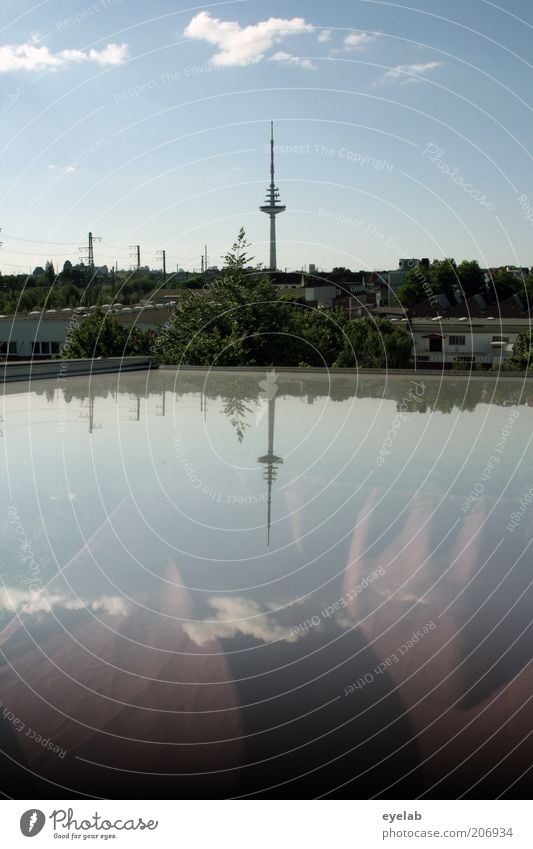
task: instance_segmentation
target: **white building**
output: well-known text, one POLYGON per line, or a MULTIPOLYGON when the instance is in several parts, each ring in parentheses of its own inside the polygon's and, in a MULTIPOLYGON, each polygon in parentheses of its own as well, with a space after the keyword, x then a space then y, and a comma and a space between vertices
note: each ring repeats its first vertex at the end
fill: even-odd
MULTIPOLYGON (((484 369, 503 363, 512 355, 513 346, 519 334, 530 330, 530 321, 526 318, 450 318, 438 317, 433 319, 413 319, 411 323, 417 367, 424 366, 431 368, 439 368, 444 364, 449 367, 462 363, 484 369)), ((393 322, 401 321, 403 326, 409 326, 405 319, 393 318, 393 322)))
MULTIPOLYGON (((43 312, 36 311, 25 315, 6 316, 0 315, 0 357, 6 357, 10 359, 49 359, 60 354, 65 343, 70 327, 74 327, 91 314, 92 309, 68 309, 62 310, 51 310, 43 312)), ((121 324, 134 324, 142 330, 154 330, 168 321, 171 306, 161 305, 159 309, 151 305, 132 307, 121 307, 111 310, 121 324)))

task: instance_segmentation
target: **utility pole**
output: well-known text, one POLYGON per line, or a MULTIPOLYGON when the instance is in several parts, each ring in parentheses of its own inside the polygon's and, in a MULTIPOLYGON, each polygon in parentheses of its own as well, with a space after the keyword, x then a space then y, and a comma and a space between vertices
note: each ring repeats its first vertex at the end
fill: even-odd
POLYGON ((92 232, 89 232, 88 237, 88 264, 90 269, 93 270, 94 268, 94 253, 93 236, 92 232))
POLYGON ((93 236, 92 232, 89 232, 88 237, 88 246, 85 248, 79 248, 79 250, 82 255, 82 260, 85 260, 90 271, 94 271, 95 266, 94 257, 94 242, 101 241, 101 237, 93 236))
POLYGON ((207 272, 208 268, 208 256, 207 245, 205 245, 205 272, 207 272))
POLYGON ((166 281, 166 250, 162 250, 157 252, 158 256, 160 256, 162 260, 163 283, 163 287, 165 287, 166 281))
POLYGON ((141 262, 140 245, 130 245, 130 257, 135 258, 136 262, 136 271, 140 271, 141 266, 141 262))

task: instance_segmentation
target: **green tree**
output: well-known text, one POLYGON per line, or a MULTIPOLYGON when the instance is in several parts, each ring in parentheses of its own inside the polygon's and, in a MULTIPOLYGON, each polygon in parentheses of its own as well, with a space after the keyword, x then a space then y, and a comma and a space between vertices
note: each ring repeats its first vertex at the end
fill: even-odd
POLYGON ((236 242, 226 257, 221 277, 201 293, 190 291, 185 293, 171 319, 169 325, 160 332, 154 343, 163 363, 211 366, 231 366, 291 364, 291 347, 294 334, 294 316, 299 307, 289 298, 280 295, 267 276, 258 271, 250 274, 246 270, 252 260, 247 254, 248 245, 242 228, 236 242))
POLYGON ((430 285, 424 269, 415 268, 407 272, 403 280, 401 287, 397 291, 396 295, 402 306, 410 308, 428 299, 429 294, 424 285, 426 282, 426 287, 430 285))
POLYGON ((523 333, 519 334, 513 348, 512 356, 503 365, 504 370, 533 371, 533 331, 531 330, 523 333))
POLYGON ((226 257, 221 277, 201 293, 190 291, 185 294, 169 322, 155 338, 154 347, 163 363, 205 366, 350 366, 399 368, 409 365, 412 354, 412 343, 409 335, 386 320, 365 319, 349 322, 342 311, 311 308, 290 296, 281 295, 266 275, 258 270, 248 272, 252 260, 248 257, 245 233, 241 230, 235 243, 226 257))
POLYGON ((433 291, 436 294, 442 293, 449 299, 451 303, 454 303, 454 292, 458 285, 458 278, 456 262, 453 258, 446 258, 442 260, 433 260, 430 269, 430 284, 433 291))
POLYGON ((459 283, 465 300, 474 295, 482 292, 485 288, 485 278, 484 273, 476 260, 464 260, 457 266, 457 272, 459 279, 459 283))
POLYGON ((117 357, 149 354, 151 342, 150 335, 132 326, 127 327, 120 324, 113 315, 105 315, 99 311, 95 311, 91 316, 82 320, 77 327, 71 326, 62 354, 63 359, 107 357, 117 357))
POLYGON ((53 285, 56 277, 54 266, 52 261, 47 261, 45 267, 45 274, 48 285, 51 286, 53 285))
POLYGON ((502 301, 510 297, 514 294, 524 292, 524 282, 511 273, 505 270, 501 270, 495 273, 488 285, 489 294, 495 295, 498 301, 502 301))
POLYGON ((411 365, 413 350, 413 343, 411 337, 403 328, 395 327, 390 321, 383 319, 362 318, 347 322, 344 328, 345 336, 344 347, 336 359, 334 366, 341 367, 378 368, 405 368, 411 365))
POLYGON ((344 329, 347 323, 346 313, 342 310, 319 310, 315 308, 305 306, 300 303, 294 305, 291 317, 292 323, 290 342, 291 365, 300 366, 325 367, 333 366, 345 343, 344 329))

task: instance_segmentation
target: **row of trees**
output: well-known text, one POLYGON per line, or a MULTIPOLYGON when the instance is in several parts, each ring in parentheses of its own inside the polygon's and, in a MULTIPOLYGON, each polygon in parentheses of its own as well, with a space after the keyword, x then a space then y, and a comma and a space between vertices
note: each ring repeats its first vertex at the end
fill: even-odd
MULTIPOLYGON (((349 320, 342 310, 323 311, 311 307, 289 295, 281 295, 266 275, 247 272, 250 265, 245 234, 242 229, 225 261, 224 268, 207 293, 192 290, 186 293, 167 323, 156 332, 141 331, 133 325, 121 325, 113 315, 96 312, 71 330, 62 355, 67 358, 108 356, 155 355, 165 364, 215 367, 246 366, 404 368, 412 365, 413 349, 412 338, 404 328, 387 320, 373 317, 349 320)), ((506 369, 529 370, 533 338, 531 333, 519 336, 512 358, 505 365, 506 369)), ((430 266, 434 284, 447 280, 444 260, 430 266)), ((463 263, 462 275, 471 273, 474 280, 476 272, 470 263, 463 263)))
POLYGON ((383 319, 368 318, 348 321, 343 310, 324 311, 313 308, 288 295, 280 295, 267 276, 246 271, 250 264, 245 234, 242 229, 236 242, 225 259, 224 268, 207 293, 187 292, 165 326, 152 334, 119 324, 115 317, 97 312, 71 331, 62 354, 66 357, 126 356, 136 354, 156 354, 164 364, 208 366, 289 366, 395 368, 408 367, 412 359, 412 340, 404 330, 383 319))
POLYGON ((105 276, 101 276, 83 266, 74 266, 67 261, 62 272, 57 275, 52 262, 47 262, 43 274, 23 275, 0 275, 0 313, 5 314, 23 313, 38 309, 58 309, 69 307, 100 305, 118 300, 125 305, 136 304, 157 285, 157 278, 145 272, 130 272, 124 280, 122 275, 115 277, 114 272, 105 276))
POLYGON ((404 307, 412 307, 436 295, 445 294, 452 304, 457 294, 464 300, 476 294, 484 294, 490 302, 501 301, 516 293, 533 300, 533 276, 528 276, 524 281, 506 270, 500 270, 487 280, 484 272, 476 260, 465 260, 458 264, 451 257, 441 260, 434 260, 428 268, 421 266, 411 269, 406 275, 402 284, 397 293, 398 300, 404 307))

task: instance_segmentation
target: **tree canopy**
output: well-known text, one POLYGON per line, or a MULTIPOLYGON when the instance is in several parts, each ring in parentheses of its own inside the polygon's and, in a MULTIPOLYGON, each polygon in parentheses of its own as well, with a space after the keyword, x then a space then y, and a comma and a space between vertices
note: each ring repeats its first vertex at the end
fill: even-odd
POLYGON ((233 247, 226 257, 220 278, 201 293, 189 292, 181 300, 170 321, 156 341, 158 355, 164 364, 210 366, 304 366, 327 367, 401 367, 409 364, 412 354, 412 340, 403 330, 382 319, 348 321, 343 310, 321 310, 286 295, 281 295, 265 273, 257 269, 251 273, 247 271, 253 259, 248 256, 245 232, 241 230, 233 247))
POLYGON ((113 315, 104 314, 100 311, 96 311, 90 316, 82 320, 77 324, 71 324, 65 345, 61 356, 66 359, 108 357, 118 357, 149 354, 151 349, 151 338, 149 334, 134 327, 121 325, 113 315))
POLYGON ((335 362, 335 366, 342 367, 377 368, 381 369, 390 368, 405 368, 410 366, 413 353, 413 343, 411 338, 404 329, 393 325, 390 321, 380 318, 367 317, 347 322, 345 329, 345 338, 343 348, 335 362))
POLYGON ((533 371, 533 331, 531 330, 523 333, 519 334, 513 347, 513 352, 511 357, 505 362, 504 367, 506 370, 529 371, 533 371))

